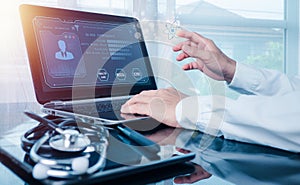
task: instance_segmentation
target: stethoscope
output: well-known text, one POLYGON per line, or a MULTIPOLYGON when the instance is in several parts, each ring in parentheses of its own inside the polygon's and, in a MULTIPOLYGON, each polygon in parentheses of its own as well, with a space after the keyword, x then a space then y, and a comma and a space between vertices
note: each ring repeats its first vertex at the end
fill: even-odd
MULTIPOLYGON (((29 151, 29 155, 31 160, 36 163, 33 168, 32 174, 35 179, 45 179, 49 177, 62 178, 74 178, 82 175, 95 173, 104 167, 108 142, 108 132, 106 128, 99 126, 79 127, 74 128, 72 127, 64 127, 64 123, 70 122, 70 120, 66 120, 58 125, 52 121, 30 112, 25 112, 26 115, 35 120, 40 122, 39 127, 46 126, 52 129, 48 129, 39 139, 35 141, 29 151), (50 157, 45 157, 39 154, 39 150, 43 148, 46 142, 48 142, 51 149, 62 152, 68 153, 81 154, 74 157, 70 157, 59 159, 54 159, 50 157), (89 158, 91 157, 91 152, 96 152, 98 159, 96 163, 90 166, 89 158), (98 142, 91 142, 90 136, 95 136, 96 134, 98 142), (79 130, 85 132, 80 134, 79 130)), ((32 129, 30 133, 24 136, 29 136, 33 131, 32 129)), ((28 149, 28 146, 23 146, 23 148, 28 149)))

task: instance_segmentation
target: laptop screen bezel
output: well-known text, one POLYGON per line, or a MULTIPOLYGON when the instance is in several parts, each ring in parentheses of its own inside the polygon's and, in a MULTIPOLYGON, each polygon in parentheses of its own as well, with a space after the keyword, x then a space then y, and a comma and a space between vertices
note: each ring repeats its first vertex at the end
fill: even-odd
POLYGON ((110 85, 96 86, 98 87, 92 86, 76 87, 76 96, 73 92, 75 87, 53 88, 46 85, 42 69, 41 57, 38 48, 38 42, 35 36, 34 31, 33 19, 39 16, 59 18, 72 18, 73 20, 101 21, 110 20, 110 21, 121 22, 125 24, 134 22, 138 23, 137 18, 129 17, 112 15, 90 12, 81 11, 57 8, 23 4, 20 7, 20 12, 23 29, 28 56, 35 92, 37 100, 41 105, 51 101, 66 101, 80 99, 86 99, 116 96, 124 96, 137 94, 144 90, 153 90, 157 89, 149 57, 144 40, 140 41, 140 45, 147 70, 148 71, 149 83, 141 85, 139 84, 133 86, 131 85, 121 84, 113 86, 113 94, 112 91, 112 86, 110 85), (93 91, 93 96, 87 95, 86 91, 93 91))

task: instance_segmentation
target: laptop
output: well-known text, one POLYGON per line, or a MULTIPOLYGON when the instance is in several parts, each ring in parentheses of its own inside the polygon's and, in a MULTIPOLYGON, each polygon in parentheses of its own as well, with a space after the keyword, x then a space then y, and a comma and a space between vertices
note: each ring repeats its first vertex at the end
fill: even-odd
POLYGON ((108 124, 115 124, 122 123, 134 120, 147 119, 147 116, 139 115, 135 115, 125 116, 120 114, 120 107, 131 97, 145 90, 153 90, 157 89, 139 21, 135 18, 72 10, 32 5, 20 5, 20 12, 31 72, 37 100, 42 105, 42 111, 47 114, 56 116, 65 117, 74 116, 82 121, 95 123, 108 124))

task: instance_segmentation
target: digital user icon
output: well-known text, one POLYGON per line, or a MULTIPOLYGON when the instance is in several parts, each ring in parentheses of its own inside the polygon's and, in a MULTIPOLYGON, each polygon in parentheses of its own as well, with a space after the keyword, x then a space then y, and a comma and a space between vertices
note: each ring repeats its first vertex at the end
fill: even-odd
POLYGON ((61 51, 56 52, 55 54, 55 58, 61 60, 70 60, 74 59, 74 56, 72 52, 67 51, 67 46, 65 41, 61 40, 60 39, 57 43, 60 50, 61 51))
POLYGON ((97 76, 100 81, 108 81, 109 77, 109 73, 104 69, 99 69, 98 72, 98 76, 97 76))
POLYGON ((126 74, 124 70, 122 69, 116 69, 116 70, 115 74, 117 79, 120 80, 125 80, 126 78, 126 74))

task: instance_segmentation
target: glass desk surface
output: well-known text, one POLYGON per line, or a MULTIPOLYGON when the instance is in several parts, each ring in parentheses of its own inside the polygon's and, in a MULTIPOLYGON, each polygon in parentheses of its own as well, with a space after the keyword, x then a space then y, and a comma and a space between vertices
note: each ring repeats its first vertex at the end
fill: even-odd
MULTIPOLYGON (((161 145, 175 145, 189 150, 195 153, 196 157, 191 162, 195 169, 194 173, 189 172, 188 175, 176 174, 163 178, 155 182, 151 182, 151 184, 172 184, 189 183, 198 185, 205 184, 231 185, 236 184, 287 184, 291 185, 296 184, 300 184, 300 155, 298 154, 263 146, 243 143, 213 137, 202 133, 189 130, 161 127, 160 129, 156 129, 152 132, 145 133, 145 136, 161 145)), ((12 121, 10 125, 3 126, 1 130, 0 143, 0 147, 21 161, 24 159, 24 152, 20 146, 20 137, 29 129, 36 125, 36 122, 30 121, 22 116, 24 122, 20 124, 16 121, 12 121)), ((9 184, 27 184, 3 164, 0 163, 0 184, 4 185, 9 184)), ((155 174, 162 175, 176 169, 171 169, 155 174)), ((136 125, 128 125, 136 129, 136 125)), ((186 170, 183 165, 182 171, 186 170)))

